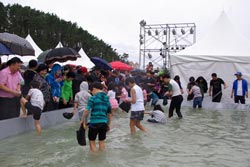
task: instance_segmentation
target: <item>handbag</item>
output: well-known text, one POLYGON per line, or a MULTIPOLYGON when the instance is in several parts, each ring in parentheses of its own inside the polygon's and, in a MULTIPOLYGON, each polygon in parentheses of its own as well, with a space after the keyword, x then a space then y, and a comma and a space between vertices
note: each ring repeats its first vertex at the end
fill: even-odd
POLYGON ((193 99, 194 98, 194 94, 192 93, 193 94, 189 94, 187 97, 187 101, 189 101, 193 99))
POLYGON ((84 130, 83 124, 81 124, 79 130, 76 131, 76 135, 77 139, 79 145, 84 146, 86 145, 85 128, 84 130))
POLYGON ((121 102, 123 103, 119 104, 119 107, 124 111, 128 113, 131 107, 131 103, 127 102, 121 102))
POLYGON ((168 98, 169 97, 165 96, 163 98, 163 104, 164 106, 168 104, 168 98))

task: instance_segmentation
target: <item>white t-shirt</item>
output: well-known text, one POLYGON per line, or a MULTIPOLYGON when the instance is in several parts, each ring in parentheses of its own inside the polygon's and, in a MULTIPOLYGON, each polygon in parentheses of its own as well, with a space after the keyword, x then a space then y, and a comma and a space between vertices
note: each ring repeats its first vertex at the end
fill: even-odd
POLYGON ((140 111, 145 110, 144 105, 144 99, 142 90, 138 85, 134 85, 132 89, 134 89, 136 93, 136 102, 135 104, 131 103, 131 111, 140 111))
POLYGON ((237 96, 243 96, 242 85, 242 80, 237 80, 238 83, 236 84, 238 85, 237 92, 237 96))
POLYGON ((172 97, 176 96, 181 95, 181 91, 179 86, 177 82, 175 80, 171 79, 169 83, 171 84, 172 88, 172 93, 173 91, 172 97))
POLYGON ((30 96, 30 103, 34 106, 39 107, 42 111, 45 103, 44 100, 44 98, 42 92, 38 89, 34 88, 31 88, 28 93, 28 96, 30 96))

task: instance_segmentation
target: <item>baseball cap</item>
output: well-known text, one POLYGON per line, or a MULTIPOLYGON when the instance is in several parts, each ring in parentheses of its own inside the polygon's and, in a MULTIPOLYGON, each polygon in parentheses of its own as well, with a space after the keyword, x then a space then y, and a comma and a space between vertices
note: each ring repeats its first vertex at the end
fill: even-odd
POLYGON ((83 73, 89 72, 88 71, 86 67, 85 67, 81 67, 79 70, 83 73))
POLYGON ((242 76, 242 73, 241 72, 237 72, 233 75, 240 76, 242 76))

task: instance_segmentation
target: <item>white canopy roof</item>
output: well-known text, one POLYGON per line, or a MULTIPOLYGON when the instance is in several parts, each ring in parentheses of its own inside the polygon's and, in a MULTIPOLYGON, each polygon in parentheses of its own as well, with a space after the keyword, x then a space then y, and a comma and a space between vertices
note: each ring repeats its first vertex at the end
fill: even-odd
POLYGON ((69 64, 80 65, 85 67, 89 69, 95 66, 95 65, 86 54, 82 48, 81 48, 78 53, 80 54, 81 58, 77 58, 77 60, 75 61, 67 61, 62 64, 64 65, 69 64))
POLYGON ((35 51, 35 55, 37 59, 38 55, 41 55, 39 54, 43 52, 39 47, 34 41, 32 37, 31 37, 29 33, 26 38, 27 41, 31 44, 35 51))

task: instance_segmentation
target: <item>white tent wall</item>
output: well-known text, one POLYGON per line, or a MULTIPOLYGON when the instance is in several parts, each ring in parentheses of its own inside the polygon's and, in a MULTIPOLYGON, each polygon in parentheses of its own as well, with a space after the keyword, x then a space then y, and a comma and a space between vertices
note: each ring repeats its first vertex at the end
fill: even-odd
POLYGON ((236 78, 234 75, 237 71, 241 71, 243 74, 243 78, 244 78, 248 81, 249 85, 249 89, 250 87, 250 83, 249 83, 250 79, 250 72, 248 72, 250 67, 250 64, 243 63, 223 62, 214 62, 210 61, 212 62, 192 62, 175 65, 174 64, 171 68, 173 77, 175 75, 179 75, 181 80, 182 86, 184 90, 184 91, 186 95, 186 90, 188 81, 191 76, 195 77, 195 79, 199 77, 199 76, 203 76, 206 80, 209 87, 209 85, 211 78, 211 74, 216 72, 218 77, 223 79, 227 85, 227 89, 223 90, 223 95, 222 102, 232 102, 232 100, 230 97, 233 82, 236 78))
POLYGON ((227 89, 223 90, 223 95, 222 102, 234 102, 230 97, 233 81, 237 78, 233 75, 238 71, 243 72, 243 76, 248 82, 250 88, 250 41, 234 30, 232 25, 224 12, 223 12, 214 25, 203 39, 192 46, 171 56, 170 59, 172 76, 179 75, 180 77, 183 88, 186 90, 187 84, 190 76, 194 76, 196 78, 200 76, 204 77, 209 85, 211 78, 211 73, 217 73, 217 76, 223 79, 226 83, 228 87, 227 89))

